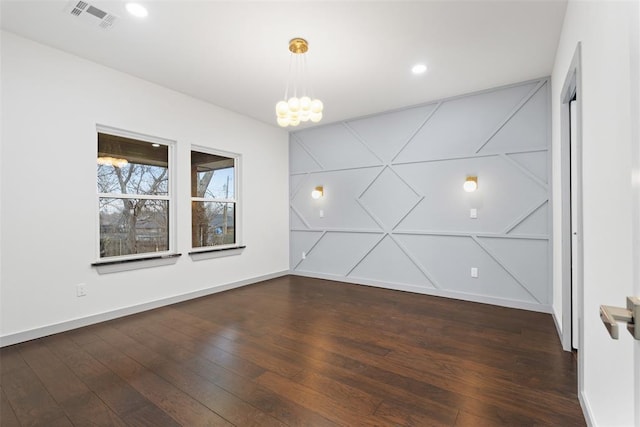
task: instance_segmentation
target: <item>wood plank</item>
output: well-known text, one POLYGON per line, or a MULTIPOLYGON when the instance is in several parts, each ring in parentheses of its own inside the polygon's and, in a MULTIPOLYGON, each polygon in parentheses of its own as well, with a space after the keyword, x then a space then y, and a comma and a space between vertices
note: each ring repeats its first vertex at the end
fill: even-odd
MULTIPOLYGON (((174 363, 156 352, 153 357, 153 362, 145 366, 177 388, 183 391, 206 406, 214 412, 235 425, 250 426, 276 426, 281 427, 285 425, 230 393, 192 371, 184 365, 174 363)), ((116 329, 106 329, 99 332, 99 336, 107 342, 141 364, 145 364, 153 350, 141 344, 136 340, 116 329)), ((121 329, 132 333, 138 328, 124 327, 121 329)), ((133 335, 138 338, 137 333, 133 335)))
POLYGON ((80 425, 93 423, 106 426, 125 426, 124 422, 77 377, 63 362, 44 346, 44 342, 38 342, 20 349, 20 354, 42 383, 53 398, 64 411, 70 420, 75 424, 80 425))
MULTIPOLYGON (((220 365, 207 358, 200 357, 201 352, 191 354, 190 358, 184 361, 184 365, 199 375, 244 400, 253 406, 290 425, 313 426, 330 426, 335 425, 317 414, 278 396, 252 382, 251 379, 255 377, 253 366, 246 372, 240 375, 232 369, 220 365)), ((171 357, 175 355, 171 345, 162 345, 160 341, 154 340, 149 340, 147 335, 144 342, 152 344, 152 348, 160 352, 164 352, 171 357)), ((161 329, 160 332, 163 338, 173 341, 175 337, 181 345, 184 338, 190 339, 182 334, 171 334, 167 329, 161 329)), ((183 358, 186 354, 181 353, 179 357, 183 358)), ((264 372, 264 369, 260 368, 260 372, 264 372)), ((126 329, 119 326, 120 330, 126 329)))
POLYGON ((0 375, 14 371, 20 369, 28 367, 20 355, 19 350, 19 345, 15 346, 6 347, 0 349, 0 375))
POLYGON ((394 422, 386 422, 381 418, 376 418, 369 410, 363 411, 361 407, 357 407, 317 392, 288 379, 271 372, 266 372, 257 379, 258 383, 280 395, 285 397, 305 407, 312 409, 328 419, 338 424, 350 426, 354 425, 369 426, 382 426, 387 425, 392 426, 394 422))
POLYGON ((164 419, 166 423, 170 418, 126 382, 87 353, 65 334, 61 334, 56 336, 44 338, 43 343, 97 395, 103 401, 117 414, 125 421, 131 412, 138 412, 148 414, 159 413, 149 418, 160 420, 164 419))
POLYGON ((117 374, 144 396, 181 424, 187 425, 210 426, 231 426, 232 424, 209 410, 199 402, 156 375, 135 361, 103 341, 94 341, 82 346, 86 351, 117 374))
MULTIPOLYGON (((413 402, 417 407, 422 405, 414 399, 417 395, 424 405, 429 407, 438 406, 438 410, 446 413, 450 412, 450 408, 464 405, 473 411, 478 407, 483 407, 485 412, 489 410, 494 414, 496 419, 526 420, 530 423, 535 423, 535 419, 526 417, 506 408, 488 404, 483 405, 473 396, 463 391, 468 387, 463 384, 458 384, 448 376, 452 368, 434 363, 425 362, 425 368, 429 373, 423 382, 415 377, 422 371, 415 371, 411 366, 407 367, 394 363, 390 364, 388 357, 382 358, 348 347, 334 348, 323 339, 320 347, 309 335, 287 331, 288 336, 296 336, 298 341, 291 342, 286 336, 273 337, 274 344, 295 348, 304 347, 321 360, 323 364, 314 363, 314 368, 326 374, 329 367, 338 368, 344 372, 359 372, 359 381, 352 378, 347 378, 342 374, 341 381, 349 382, 370 392, 378 391, 380 396, 395 395, 401 400, 413 402), (447 374, 444 378, 435 376, 442 370, 447 374), (431 383, 438 378, 440 387, 431 383), (433 405, 437 401, 441 405, 433 405)), ((486 381, 485 369, 460 369, 460 374, 486 381)), ((332 368, 332 375, 336 375, 336 371, 332 368)), ((416 356, 418 360, 422 356, 416 356)))
POLYGON ((63 410, 55 401, 47 391, 34 373, 28 368, 12 370, 11 372, 2 375, 0 383, 13 410, 21 425, 27 425, 34 426, 39 425, 43 426, 56 424, 61 425, 72 425, 63 410))
POLYGON ((284 355, 272 347, 266 348, 257 340, 251 340, 239 331, 233 333, 231 338, 222 334, 212 336, 208 329, 209 325, 202 326, 203 321, 196 317, 174 312, 170 320, 165 319, 158 321, 168 327, 174 329, 179 328, 180 332, 187 335, 196 340, 209 342, 214 347, 224 352, 245 360, 265 370, 275 372, 290 379, 302 370, 298 366, 298 360, 293 355, 284 355))
POLYGON ((84 344, 99 340, 99 338, 93 332, 94 325, 83 328, 76 329, 65 333, 65 335, 71 339, 74 343, 80 346, 84 345, 84 344))
POLYGON ((309 389, 322 394, 336 401, 340 402, 340 405, 347 408, 351 411, 356 413, 373 414, 382 401, 380 397, 375 397, 359 388, 333 378, 315 371, 306 371, 291 379, 293 381, 309 389))
MULTIPOLYGON (((510 369, 516 366, 516 359, 512 353, 513 351, 513 347, 508 345, 501 349, 495 350, 495 354, 491 353, 492 349, 484 350, 478 353, 477 349, 472 346, 469 348, 464 348, 466 342, 458 340, 448 340, 444 338, 436 336, 436 337, 428 335, 420 337, 420 343, 424 343, 424 339, 429 339, 432 341, 444 343, 446 345, 439 345, 434 349, 438 352, 455 355, 460 352, 461 347, 463 350, 463 357, 458 357, 459 363, 463 363, 461 371, 462 375, 469 376, 469 371, 466 365, 469 360, 478 362, 480 363, 480 367, 488 361, 490 362, 488 366, 494 368, 493 373, 497 372, 504 377, 505 381, 510 381, 513 377, 514 374, 508 370, 504 371, 497 368, 504 368, 507 364, 509 369, 510 369), (486 353, 486 357, 482 355, 486 353), (489 360, 485 358, 489 356, 489 360)), ((508 407, 512 410, 508 410, 499 406, 495 406, 496 401, 493 405, 492 412, 496 418, 503 417, 499 419, 504 418, 505 414, 510 414, 515 420, 519 416, 525 416, 522 414, 518 415, 517 411, 520 405, 517 403, 510 403, 508 407)), ((383 334, 386 334, 389 338, 391 340, 395 339, 396 341, 407 342, 399 335, 394 337, 392 332, 400 328, 389 329, 382 326, 379 328, 370 328, 370 332, 372 329, 377 335, 381 335, 381 329, 383 334)), ((202 316, 208 320, 208 316, 211 311, 206 311, 200 308, 196 309, 191 307, 186 311, 197 316, 202 316)), ((480 324, 485 328, 485 324, 492 325, 495 321, 495 315, 487 315, 485 316, 474 317, 474 322, 479 318, 484 317, 484 323, 480 322, 480 324)), ((314 331, 314 337, 318 332, 325 333, 328 337, 340 332, 340 327, 333 330, 324 330, 316 328, 314 331)), ((254 329, 260 321, 260 319, 246 320, 245 323, 248 329, 254 329)), ((484 368, 479 371, 475 370, 470 371, 478 378, 484 378, 489 372, 484 368)), ((304 319, 308 319, 314 317, 313 306, 311 309, 307 306, 304 307, 305 312, 304 319)), ((514 336, 518 336, 523 323, 517 320, 513 322, 519 325, 514 330, 516 333, 507 332, 514 336)), ((351 333, 357 334, 359 326, 357 324, 355 330, 352 323, 350 323, 348 328, 342 328, 343 330, 347 330, 351 333)), ((440 379, 442 384, 450 389, 452 385, 450 380, 446 377, 440 379)), ((509 309, 505 310, 499 309, 509 316, 509 322, 511 322, 514 310, 509 309)), ((455 392, 466 389, 464 383, 463 383, 456 386, 451 390, 455 392)), ((531 317, 539 320, 540 315, 535 312, 533 316, 527 313, 525 317, 529 322, 531 317)), ((462 332, 466 333, 469 325, 462 322, 459 328, 462 332)), ((479 304, 478 308, 485 312, 493 308, 492 307, 479 304)), ((569 406, 575 408, 575 400, 571 399, 569 406)), ((356 358, 360 357, 360 361, 364 359, 367 355, 355 355, 356 358)), ((285 328, 283 333, 290 333, 291 328, 287 329, 285 328)), ((437 304, 440 304, 447 300, 438 299, 437 304)), ((479 346, 485 338, 483 335, 479 340, 479 346)), ((423 308, 421 309, 430 311, 432 313, 431 307, 423 308)), ((484 335, 492 333, 489 329, 488 331, 483 332, 484 335)), ((414 346, 409 351, 421 349, 414 346)), ((448 318, 452 318, 451 313, 446 314, 448 318)), ((575 382, 571 386, 571 381, 569 387, 575 388, 575 382)), ((547 322, 548 326, 553 327, 552 323, 547 322)), ((445 322, 449 320, 445 318, 440 321, 445 322)), ((525 354, 525 352, 516 352, 516 354, 525 354)), ((331 322, 323 322, 324 327, 327 323, 331 324, 331 322)), ((413 332, 417 337, 421 334, 413 332)), ((306 326, 303 322, 302 330, 306 326)), ((228 301, 225 301, 225 305, 228 306, 228 301)), ((502 322, 504 323, 506 319, 503 317, 502 322)), ((499 330, 500 333, 506 333, 502 330, 499 330)), ((301 323, 297 321, 296 325, 300 325, 301 323)), ((291 315, 291 310, 289 310, 289 314, 291 315)), ((514 311, 517 313, 520 311, 516 310, 514 311)), ((448 322, 451 323, 456 324, 456 322, 448 322)), ((535 418, 530 421, 534 422, 535 418)), ((543 358, 547 358, 545 354, 543 358)), ((367 313, 370 313, 370 309, 367 313)), ((453 329, 455 326, 451 326, 453 329)), ((577 413, 575 410, 573 413, 577 413)))
POLYGON ((200 358, 193 358, 189 365, 195 372, 255 407, 288 425, 293 426, 324 427, 331 427, 337 425, 312 409, 308 409, 285 397, 271 391, 250 380, 218 366, 207 360, 200 358))
POLYGON ((67 398, 83 394, 88 391, 87 387, 54 355, 45 347, 41 341, 30 343, 20 349, 20 354, 45 387, 55 400, 59 402, 67 398))
POLYGON ((403 402, 392 400, 383 401, 374 414, 391 422, 395 425, 410 426, 434 426, 453 425, 457 415, 457 410, 452 413, 442 413, 438 411, 433 411, 427 406, 416 406, 403 402))
MULTIPOLYGON (((126 330, 129 335, 145 345, 170 355, 173 360, 182 362, 197 357, 202 357, 246 378, 255 378, 265 372, 264 368, 240 356, 221 349, 215 345, 216 338, 195 338, 188 334, 184 333, 184 327, 179 330, 166 326, 164 316, 159 316, 143 320, 133 320, 124 324, 115 324, 116 329, 126 330)), ((190 327, 187 322, 185 328, 190 327)))
POLYGON ((95 393, 88 391, 84 393, 65 398, 66 399, 58 404, 63 408, 67 415, 74 425, 86 425, 115 426, 127 426, 126 422, 112 411, 95 393))
POLYGON ((118 424, 149 426, 199 425, 296 426, 331 427, 338 425, 466 426, 501 425, 585 425, 577 397, 577 369, 575 357, 562 351, 551 315, 295 276, 287 276, 17 345, 0 350, 0 395, 3 411, 8 414, 1 425, 118 424))
POLYGON ((495 427, 496 423, 494 419, 487 418, 471 414, 465 411, 461 411, 458 416, 455 422, 454 427, 495 427))
POLYGON ((4 427, 19 427, 20 424, 4 392, 0 386, 0 425, 4 427))
POLYGON ((165 427, 180 427, 182 426, 167 414, 154 406, 149 405, 145 405, 131 412, 124 418, 129 426, 142 427, 156 427, 160 426, 165 427))
MULTIPOLYGON (((431 400, 425 396, 418 396, 404 389, 391 386, 382 381, 375 380, 348 369, 344 369, 327 363, 323 368, 314 367, 314 372, 304 372, 294 378, 295 381, 307 387, 321 392, 330 390, 320 388, 316 379, 316 371, 321 371, 323 376, 358 390, 364 390, 369 395, 376 398, 380 401, 399 401, 416 408, 420 408, 422 418, 436 421, 441 425, 451 425, 457 414, 458 410, 436 400, 431 400)), ((378 416, 384 416, 379 413, 380 404, 374 413, 378 416)), ((395 418, 386 418, 393 421, 395 418)))
MULTIPOLYGON (((189 359, 185 360, 183 365, 177 367, 182 370, 187 369, 219 387, 221 391, 229 392, 232 396, 237 396, 248 404, 266 414, 289 425, 312 426, 330 426, 335 425, 324 418, 315 413, 270 392, 250 381, 255 376, 252 372, 247 376, 242 376, 205 358, 192 354, 189 359)), ((167 357, 172 357, 170 350, 172 346, 163 346, 157 347, 157 343, 152 347, 167 357)), ((253 414, 258 419, 265 423, 273 423, 271 419, 264 419, 262 415, 253 414)), ((153 364, 161 369, 166 362, 162 362, 153 364)), ((169 374, 163 370, 164 374, 169 376, 178 381, 177 377, 169 374)), ((227 414, 231 419, 235 419, 238 415, 227 414)), ((250 415, 254 412, 245 407, 248 412, 245 416, 250 415)), ((127 348, 136 348, 131 341, 127 348)), ((226 411, 233 408, 220 409, 226 411)), ((150 342, 147 337, 144 342, 150 342)), ((128 329, 121 326, 119 329, 128 329)), ((259 372, 265 372, 262 368, 259 372)), ((144 352, 147 356, 149 352, 144 352)), ((168 333, 163 335, 167 337, 168 333)))

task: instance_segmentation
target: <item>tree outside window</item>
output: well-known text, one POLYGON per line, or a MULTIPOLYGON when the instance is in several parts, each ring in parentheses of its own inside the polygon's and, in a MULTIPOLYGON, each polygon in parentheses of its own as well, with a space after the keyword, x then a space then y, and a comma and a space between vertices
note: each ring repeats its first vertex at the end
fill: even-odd
POLYGON ((192 248, 203 248, 236 244, 236 207, 237 203, 236 186, 236 158, 198 151, 191 151, 191 184, 192 206, 192 248))
POLYGON ((169 251, 169 211, 170 207, 169 162, 169 145, 140 140, 98 132, 97 186, 99 209, 100 258, 125 257, 134 255, 169 251))

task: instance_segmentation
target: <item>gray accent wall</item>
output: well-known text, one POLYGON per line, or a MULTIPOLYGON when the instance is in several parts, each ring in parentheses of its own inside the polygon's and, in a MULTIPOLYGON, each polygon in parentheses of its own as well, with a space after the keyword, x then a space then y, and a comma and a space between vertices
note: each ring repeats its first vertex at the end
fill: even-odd
POLYGON ((541 79, 368 117, 293 132, 290 137, 290 268, 293 274, 311 276, 548 312, 551 306, 550 135, 550 92, 548 79, 541 79), (478 176, 478 191, 466 193, 462 187, 467 175, 478 176), (324 186, 324 196, 316 200, 309 195, 315 186, 324 186), (471 268, 478 268, 478 278, 471 277, 471 268), (477 209, 477 219, 470 218, 471 209, 477 209))

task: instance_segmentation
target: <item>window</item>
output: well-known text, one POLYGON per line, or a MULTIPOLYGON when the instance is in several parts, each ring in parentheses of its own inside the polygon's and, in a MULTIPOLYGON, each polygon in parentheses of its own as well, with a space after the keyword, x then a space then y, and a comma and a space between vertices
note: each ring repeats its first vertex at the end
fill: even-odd
POLYGON ((206 248, 230 246, 236 246, 238 240, 237 171, 238 155, 229 154, 215 154, 211 152, 191 151, 192 240, 192 248, 206 248))
POLYGON ((169 168, 170 147, 168 142, 134 139, 127 136, 104 133, 98 130, 97 186, 99 209, 99 257, 102 261, 123 258, 139 258, 145 254, 167 253, 170 249, 170 226, 171 192, 169 168))

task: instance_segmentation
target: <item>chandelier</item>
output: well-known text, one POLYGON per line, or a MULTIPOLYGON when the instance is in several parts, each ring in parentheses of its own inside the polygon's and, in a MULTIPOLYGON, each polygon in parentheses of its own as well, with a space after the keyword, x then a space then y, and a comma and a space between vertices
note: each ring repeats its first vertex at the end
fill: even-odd
POLYGON ((109 166, 120 168, 121 168, 125 167, 128 163, 127 159, 121 158, 116 158, 108 156, 101 156, 97 158, 97 163, 98 165, 109 166))
POLYGON ((289 49, 291 53, 289 69, 289 77, 287 82, 283 99, 276 104, 277 123, 282 127, 293 126, 297 126, 302 122, 310 121, 316 123, 322 119, 323 105, 322 101, 313 98, 309 86, 306 65, 306 56, 305 54, 308 50, 308 44, 306 40, 301 38, 293 38, 289 43, 289 49), (290 85, 292 90, 292 96, 289 98, 290 85))

